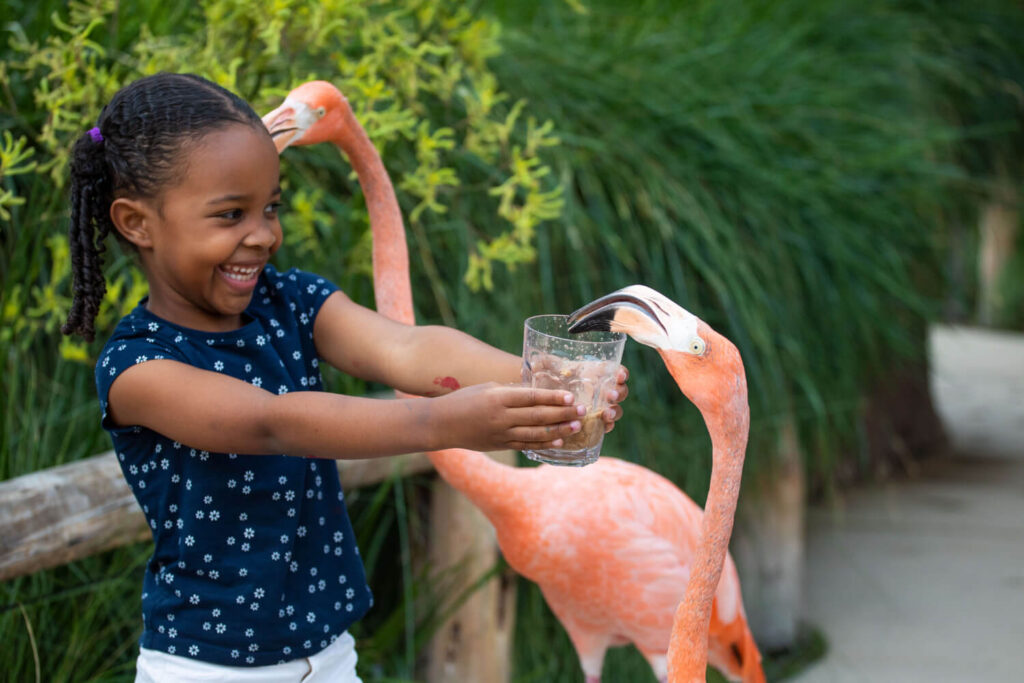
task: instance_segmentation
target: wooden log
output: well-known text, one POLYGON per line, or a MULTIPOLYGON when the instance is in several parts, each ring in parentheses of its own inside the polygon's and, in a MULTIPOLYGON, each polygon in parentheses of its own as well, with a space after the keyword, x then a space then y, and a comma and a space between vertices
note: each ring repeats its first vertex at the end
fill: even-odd
MULTIPOLYGON (((100 455, 0 482, 0 581, 60 565, 136 541, 149 540, 150 534, 143 515, 123 476, 113 451, 100 455)), ((343 488, 352 489, 377 483, 397 472, 406 475, 430 470, 432 466, 424 454, 409 454, 391 458, 337 461, 343 488)))
POLYGON ((150 534, 141 511, 123 476, 113 452, 37 472, 0 483, 0 581, 62 564, 132 542, 147 539, 150 534))
POLYGON ((801 613, 804 563, 806 487, 801 453, 794 421, 788 420, 781 428, 776 462, 744 479, 731 549, 741 581, 744 605, 751 630, 762 653, 789 648, 796 644, 801 613))
MULTIPOLYGON (((430 683, 460 683, 471 681, 506 683, 510 680, 515 608, 515 578, 510 571, 507 576, 495 576, 475 591, 438 631, 429 646, 426 680, 430 683)), ((434 572, 454 572, 451 591, 456 595, 469 588, 495 566, 499 555, 494 529, 481 512, 439 477, 434 485, 431 502, 429 559, 434 572)), ((489 454, 497 460, 514 466, 516 455, 514 450, 489 454)))

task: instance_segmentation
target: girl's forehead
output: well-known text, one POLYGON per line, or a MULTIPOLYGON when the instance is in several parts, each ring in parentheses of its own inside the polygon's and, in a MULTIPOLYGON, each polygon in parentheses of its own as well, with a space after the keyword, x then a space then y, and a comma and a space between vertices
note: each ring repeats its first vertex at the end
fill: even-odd
POLYGON ((277 187, 279 180, 279 158, 269 134, 261 127, 243 124, 233 124, 223 128, 212 130, 188 146, 182 159, 182 176, 179 188, 193 193, 210 194, 223 193, 225 188, 269 191, 277 187))

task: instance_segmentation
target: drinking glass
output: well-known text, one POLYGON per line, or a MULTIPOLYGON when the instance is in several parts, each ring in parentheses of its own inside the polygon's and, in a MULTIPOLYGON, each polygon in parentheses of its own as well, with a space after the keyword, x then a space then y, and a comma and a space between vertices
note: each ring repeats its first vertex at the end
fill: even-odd
POLYGON ((564 438, 562 448, 523 450, 526 456, 535 461, 558 465, 583 466, 596 461, 599 457, 605 429, 602 414, 609 404, 605 397, 608 390, 614 387, 623 351, 626 334, 592 331, 572 335, 568 331, 567 317, 562 315, 539 315, 528 318, 525 323, 524 336, 522 378, 525 385, 538 388, 566 390, 574 395, 576 404, 583 404, 588 412, 580 418, 581 430, 564 438))

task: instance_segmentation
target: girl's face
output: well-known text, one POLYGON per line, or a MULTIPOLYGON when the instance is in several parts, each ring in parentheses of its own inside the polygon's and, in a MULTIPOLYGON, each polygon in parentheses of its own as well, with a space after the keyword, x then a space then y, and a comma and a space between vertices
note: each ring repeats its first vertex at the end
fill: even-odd
POLYGON ((210 133, 197 142, 182 162, 182 181, 166 190, 152 214, 153 228, 149 231, 150 247, 139 249, 149 282, 150 292, 147 308, 156 315, 183 326, 208 331, 227 331, 242 326, 241 314, 249 304, 260 273, 282 242, 282 233, 277 213, 280 197, 278 154, 268 133, 249 125, 234 124, 210 133))

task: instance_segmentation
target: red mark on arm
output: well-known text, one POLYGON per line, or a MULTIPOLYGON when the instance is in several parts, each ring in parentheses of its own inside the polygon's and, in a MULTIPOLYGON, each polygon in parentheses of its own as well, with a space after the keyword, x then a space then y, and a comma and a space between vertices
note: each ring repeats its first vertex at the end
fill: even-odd
POLYGON ((459 390, 461 387, 460 383, 453 377, 447 376, 445 377, 438 377, 434 379, 433 383, 451 391, 459 390))

